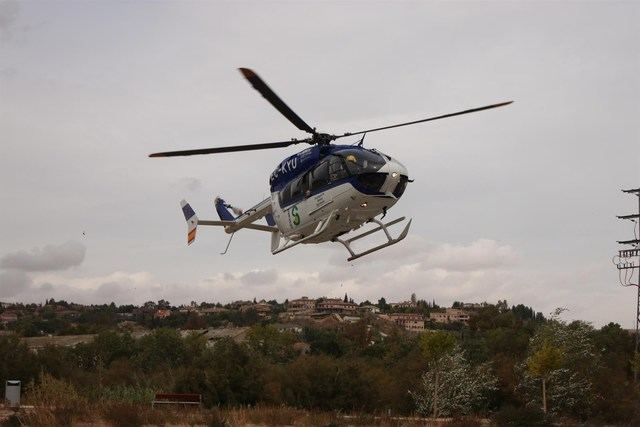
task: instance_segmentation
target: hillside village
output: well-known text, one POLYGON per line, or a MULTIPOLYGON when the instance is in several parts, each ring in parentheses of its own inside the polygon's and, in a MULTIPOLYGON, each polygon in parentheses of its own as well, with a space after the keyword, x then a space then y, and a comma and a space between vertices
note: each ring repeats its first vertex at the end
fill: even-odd
POLYGON ((227 304, 204 302, 176 306, 165 300, 137 305, 84 305, 50 299, 41 304, 1 303, 0 326, 0 376, 2 380, 20 380, 25 387, 25 402, 34 402, 41 396, 58 396, 57 390, 70 390, 76 398, 58 404, 65 410, 53 415, 59 425, 71 425, 70 418, 84 422, 101 418, 113 421, 115 425, 130 425, 131 414, 142 414, 138 425, 158 424, 158 413, 148 407, 162 395, 176 393, 197 397, 205 415, 238 407, 268 405, 275 408, 301 408, 305 410, 408 416, 467 415, 500 419, 544 420, 561 417, 576 421, 594 418, 605 423, 627 423, 640 413, 637 388, 633 388, 633 335, 614 322, 597 329, 583 321, 566 322, 559 318, 560 308, 548 318, 524 305, 509 305, 505 299, 496 303, 456 301, 449 308, 414 296, 402 301, 354 301, 347 295, 341 298, 303 296, 282 302, 262 300, 233 301, 227 304), (434 366, 442 367, 451 387, 463 394, 454 400, 468 406, 449 408, 445 400, 438 409, 423 403, 430 395, 434 366), (531 370, 532 362, 550 352, 555 356, 554 373, 560 377, 549 384, 548 412, 538 374, 531 370), (472 404, 466 396, 478 383, 484 384, 472 404), (82 402, 91 402, 94 411, 84 411, 82 402), (444 352, 433 360, 435 350, 444 352))
POLYGON ((49 345, 74 346, 80 343, 90 342, 96 334, 105 330, 117 330, 129 333, 136 339, 159 327, 178 328, 184 336, 196 332, 207 337, 210 343, 226 337, 242 343, 250 327, 257 324, 271 324, 280 331, 287 331, 299 334, 304 327, 336 329, 362 321, 375 330, 378 339, 382 339, 394 329, 415 333, 438 329, 459 330, 468 327, 473 316, 482 308, 492 307, 497 311, 518 310, 527 318, 542 317, 526 306, 509 307, 506 301, 500 301, 496 304, 455 302, 451 307, 440 307, 435 303, 417 299, 415 293, 406 301, 388 302, 382 297, 375 304, 368 301, 357 303, 346 294, 343 298, 312 298, 305 296, 280 303, 276 301, 236 301, 226 304, 203 302, 199 304, 194 301, 187 305, 172 306, 167 300, 149 301, 141 306, 108 304, 102 305, 84 305, 51 299, 42 304, 0 303, 0 335, 16 334, 21 337, 33 351, 49 345))

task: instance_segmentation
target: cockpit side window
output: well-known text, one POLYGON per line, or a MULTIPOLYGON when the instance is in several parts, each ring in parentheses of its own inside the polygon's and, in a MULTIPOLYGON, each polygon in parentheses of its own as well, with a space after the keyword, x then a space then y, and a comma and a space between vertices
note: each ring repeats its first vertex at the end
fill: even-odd
POLYGON ((353 175, 356 175, 364 173, 376 173, 385 163, 384 158, 378 154, 367 150, 346 149, 338 152, 336 154, 344 159, 348 172, 353 175))
POLYGON ((332 156, 329 162, 329 178, 331 182, 337 181, 341 179, 345 178, 349 175, 343 160, 340 156, 332 156))

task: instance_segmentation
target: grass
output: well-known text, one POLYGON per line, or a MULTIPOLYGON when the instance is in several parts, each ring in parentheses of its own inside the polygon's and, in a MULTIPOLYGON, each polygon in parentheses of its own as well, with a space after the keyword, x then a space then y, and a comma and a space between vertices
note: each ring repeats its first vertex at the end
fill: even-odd
POLYGON ((219 409, 215 408, 211 409, 185 408, 177 406, 151 409, 150 404, 130 403, 114 401, 91 404, 78 410, 67 407, 36 407, 19 415, 21 421, 24 425, 37 426, 111 426, 115 427, 126 426, 201 426, 224 427, 247 426, 292 426, 296 427, 327 426, 377 426, 381 427, 402 426, 421 426, 460 425, 446 422, 429 422, 424 419, 407 417, 396 419, 392 417, 366 414, 343 414, 335 412, 312 411, 283 406, 263 406, 219 409))

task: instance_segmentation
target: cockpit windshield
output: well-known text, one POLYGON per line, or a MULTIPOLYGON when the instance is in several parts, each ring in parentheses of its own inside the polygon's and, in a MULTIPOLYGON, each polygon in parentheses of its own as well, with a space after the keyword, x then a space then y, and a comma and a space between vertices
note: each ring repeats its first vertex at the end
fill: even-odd
POLYGON ((346 164, 348 170, 351 175, 358 175, 364 173, 376 173, 385 163, 384 157, 372 151, 361 149, 346 149, 337 151, 333 154, 343 158, 346 164))

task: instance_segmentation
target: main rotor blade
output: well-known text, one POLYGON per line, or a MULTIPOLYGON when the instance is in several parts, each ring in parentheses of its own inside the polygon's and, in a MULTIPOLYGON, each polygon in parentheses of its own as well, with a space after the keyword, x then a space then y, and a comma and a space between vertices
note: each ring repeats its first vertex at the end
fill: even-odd
POLYGON ((233 152, 259 150, 266 149, 287 147, 287 146, 311 141, 307 139, 301 140, 292 140, 279 142, 256 144, 209 148, 176 151, 153 153, 148 156, 151 157, 163 157, 186 156, 194 155, 215 154, 233 152))
POLYGON ((243 75, 259 93, 293 124, 299 129, 315 135, 315 131, 305 122, 278 97, 269 87, 253 70, 246 68, 238 68, 243 75))
POLYGON ((350 133, 346 133, 342 135, 335 136, 334 139, 342 138, 343 137, 361 134, 383 130, 430 121, 451 117, 465 114, 472 113, 495 108, 508 105, 514 102, 512 101, 495 104, 481 107, 448 114, 432 117, 420 120, 397 124, 376 128, 350 133))

